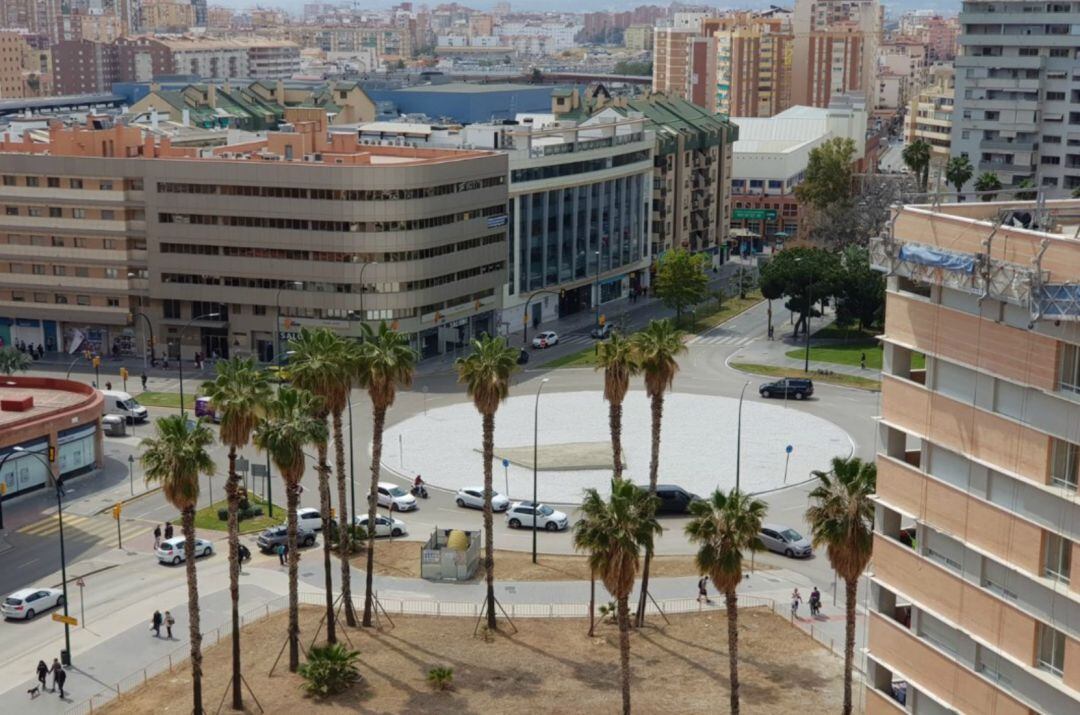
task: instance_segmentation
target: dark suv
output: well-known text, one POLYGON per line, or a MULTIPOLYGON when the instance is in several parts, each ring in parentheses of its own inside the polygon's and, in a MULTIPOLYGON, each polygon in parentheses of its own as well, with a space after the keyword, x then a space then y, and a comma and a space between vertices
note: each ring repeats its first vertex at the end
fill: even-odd
POLYGON ((657 514, 675 514, 679 515, 688 513, 692 502, 701 500, 698 495, 688 492, 681 487, 674 485, 657 485, 656 495, 658 499, 657 514))
POLYGON ((812 380, 803 378, 784 378, 777 381, 763 384, 759 388, 760 395, 766 398, 777 397, 785 397, 800 400, 813 395, 814 389, 812 380))

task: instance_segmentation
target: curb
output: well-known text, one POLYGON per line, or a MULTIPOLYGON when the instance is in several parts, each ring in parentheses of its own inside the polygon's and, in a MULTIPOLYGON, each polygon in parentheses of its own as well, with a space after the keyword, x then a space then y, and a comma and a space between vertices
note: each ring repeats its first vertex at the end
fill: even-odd
MULTIPOLYGON (((834 388, 859 391, 860 392, 881 395, 881 389, 866 388, 849 385, 836 384, 825 380, 821 380, 822 383, 834 388)), ((752 376, 758 378, 772 378, 776 376, 764 375, 759 373, 751 372, 732 367, 731 361, 737 354, 731 354, 725 360, 725 367, 732 371, 742 375, 752 376)), ((769 365, 781 369, 785 366, 779 365, 769 365)), ((847 373, 837 373, 841 375, 847 373)))
MULTIPOLYGON (((756 308, 763 302, 769 300, 763 297, 761 299, 743 310, 731 316, 727 319, 707 329, 705 332, 727 324, 729 322, 756 308)), ((698 337, 704 333, 693 333, 687 337, 698 337)))
MULTIPOLYGON (((102 573, 115 568, 120 564, 110 564, 84 573, 71 575, 67 579, 69 583, 75 580, 102 573)), ((62 583, 57 583, 50 588, 62 588, 62 583)))
MULTIPOLYGON (((162 487, 160 485, 134 496, 119 500, 119 503, 124 506, 137 501, 145 497, 155 493, 161 491, 162 487)), ((95 513, 96 514, 104 514, 111 511, 112 507, 106 507, 95 513)))

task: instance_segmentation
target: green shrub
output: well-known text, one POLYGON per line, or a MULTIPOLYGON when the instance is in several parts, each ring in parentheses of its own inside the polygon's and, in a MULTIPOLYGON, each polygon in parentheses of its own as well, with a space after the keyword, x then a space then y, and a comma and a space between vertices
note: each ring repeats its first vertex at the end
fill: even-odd
POLYGON ((219 508, 217 511, 218 520, 223 521, 228 521, 228 508, 219 508))
POLYGON ((240 511, 248 510, 251 506, 250 502, 246 497, 240 499, 238 507, 240 511))
POLYGON ((253 518, 253 513, 251 507, 243 507, 238 512, 238 517, 241 521, 253 518))
POLYGON ((346 649, 341 643, 323 646, 313 646, 308 653, 308 661, 300 666, 299 671, 305 682, 302 687, 309 693, 318 697, 324 697, 345 691, 361 678, 356 666, 360 653, 346 649))
MULTIPOLYGON (((353 525, 347 528, 352 535, 352 549, 357 551, 363 544, 367 535, 366 529, 353 525)), ((338 541, 338 527, 336 521, 330 519, 326 532, 332 545, 336 545, 338 541)))
POLYGON ((252 506, 251 511, 252 517, 260 517, 264 514, 263 510, 261 506, 252 506))
POLYGON ((427 678, 428 682, 437 690, 443 691, 453 689, 453 668, 442 666, 437 666, 432 668, 428 671, 427 678))

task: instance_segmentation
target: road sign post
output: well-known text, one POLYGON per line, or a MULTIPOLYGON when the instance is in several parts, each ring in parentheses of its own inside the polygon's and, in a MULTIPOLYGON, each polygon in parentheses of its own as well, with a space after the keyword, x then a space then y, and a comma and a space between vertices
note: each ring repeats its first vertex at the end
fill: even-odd
POLYGON ((78 619, 73 617, 64 615, 60 613, 53 613, 52 616, 52 620, 56 622, 63 623, 70 626, 78 626, 78 619))
POLYGON ((790 460, 790 457, 793 451, 793 445, 788 444, 785 448, 786 457, 785 460, 785 468, 784 472, 783 483, 786 484, 788 473, 788 468, 790 460))
POLYGON ((510 462, 508 459, 505 458, 501 461, 504 468, 504 477, 506 493, 507 498, 509 499, 508 476, 508 469, 510 462))
POLYGON ((135 459, 133 455, 129 455, 128 459, 129 469, 129 482, 130 492, 131 496, 134 496, 133 477, 133 467, 135 459))
POLYGON ((117 526, 118 545, 118 549, 122 549, 122 543, 120 519, 122 508, 122 504, 118 502, 114 506, 112 510, 112 514, 117 526))
POLYGON ((80 577, 75 581, 80 590, 80 618, 82 627, 85 628, 85 610, 84 591, 85 583, 82 577, 80 577))

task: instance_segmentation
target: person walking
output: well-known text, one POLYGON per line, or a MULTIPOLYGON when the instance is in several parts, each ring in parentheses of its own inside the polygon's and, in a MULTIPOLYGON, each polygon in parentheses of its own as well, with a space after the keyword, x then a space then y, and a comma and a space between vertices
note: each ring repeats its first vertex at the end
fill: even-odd
POLYGON ((167 634, 167 638, 171 640, 173 638, 172 633, 172 628, 175 624, 175 620, 170 611, 167 610, 164 615, 164 622, 166 629, 167 634))
MULTIPOLYGON (((62 700, 65 696, 64 689, 64 685, 66 681, 66 671, 61 667, 55 670, 54 677, 54 683, 59 692, 59 696, 62 700)), ((57 662, 54 667, 60 666, 57 662)))
POLYGON ((162 531, 161 526, 156 526, 153 533, 154 537, 154 546, 155 550, 160 546, 162 531))
POLYGON ((277 545, 277 553, 279 557, 279 564, 283 566, 285 565, 285 559, 286 547, 284 543, 277 545))
POLYGON ((700 605, 703 601, 706 605, 710 603, 707 591, 707 576, 702 576, 698 582, 698 593, 697 600, 700 605))
POLYGON ((866 368, 866 360, 867 360, 865 351, 864 353, 863 351, 860 356, 860 365, 861 369, 865 370, 866 368))
POLYGON ((151 630, 153 630, 156 637, 160 638, 160 630, 162 625, 163 619, 162 614, 158 611, 156 609, 152 617, 152 623, 151 630))
MULTIPOLYGON (((53 677, 53 686, 52 690, 55 691, 60 680, 63 669, 58 659, 54 658, 51 668, 49 670, 53 677)), ((65 673, 64 677, 66 677, 65 673)))
POLYGON ((148 377, 144 370, 140 375, 142 390, 145 391, 147 390, 147 385, 148 377))
POLYGON ((166 522, 164 530, 164 538, 167 540, 172 539, 174 534, 174 530, 173 526, 170 522, 166 522))
POLYGON ((793 617, 797 617, 799 606, 802 600, 801 594, 799 592, 798 588, 795 588, 792 594, 791 601, 791 613, 793 617))
POLYGON ((39 660, 36 670, 37 678, 41 692, 45 692, 49 668, 47 665, 44 660, 39 660))

